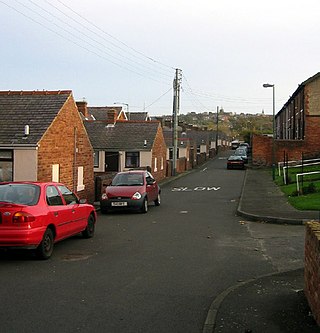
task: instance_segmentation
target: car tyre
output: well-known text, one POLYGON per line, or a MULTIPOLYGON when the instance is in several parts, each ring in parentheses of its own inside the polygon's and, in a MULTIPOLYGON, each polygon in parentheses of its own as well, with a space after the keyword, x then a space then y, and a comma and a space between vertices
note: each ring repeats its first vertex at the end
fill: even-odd
POLYGON ((148 209, 148 201, 146 197, 143 201, 141 209, 142 214, 143 213, 147 213, 148 209))
POLYGON ((49 227, 45 232, 44 234, 41 242, 37 248, 36 251, 38 258, 41 259, 45 260, 50 258, 53 252, 54 240, 53 232, 49 227))
POLYGON ((161 202, 161 200, 160 193, 159 192, 157 198, 155 201, 154 200, 155 206, 160 206, 161 202))
POLYGON ((95 228, 95 220, 93 216, 91 215, 90 215, 87 222, 87 226, 86 229, 82 231, 82 236, 85 238, 92 238, 94 236, 95 228))

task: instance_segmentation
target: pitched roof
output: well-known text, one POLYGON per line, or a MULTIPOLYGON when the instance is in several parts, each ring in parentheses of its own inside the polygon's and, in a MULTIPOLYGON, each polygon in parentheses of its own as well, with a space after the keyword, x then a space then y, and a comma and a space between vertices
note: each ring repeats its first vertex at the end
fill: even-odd
POLYGON ((128 151, 149 151, 152 149, 158 129, 160 126, 159 122, 143 122, 123 121, 117 122, 112 126, 106 124, 106 122, 92 121, 85 121, 84 123, 94 149, 98 150, 121 151, 121 150, 128 151), (146 145, 144 144, 146 139, 146 145))
POLYGON ((109 107, 111 106, 105 106, 103 107, 88 107, 88 110, 89 114, 93 116, 95 120, 104 121, 105 121, 109 119, 108 114, 108 112, 112 111, 116 112, 116 117, 120 117, 119 116, 122 110, 122 107, 115 106, 109 107))
POLYGON ((151 120, 148 114, 148 112, 126 112, 126 113, 128 120, 139 121, 147 121, 151 120))
POLYGON ((0 91, 0 145, 17 145, 21 144, 26 145, 35 145, 39 142, 43 135, 55 118, 67 100, 71 93, 71 90, 65 91, 0 91), (29 125, 29 135, 24 137, 24 129, 26 125, 29 125))

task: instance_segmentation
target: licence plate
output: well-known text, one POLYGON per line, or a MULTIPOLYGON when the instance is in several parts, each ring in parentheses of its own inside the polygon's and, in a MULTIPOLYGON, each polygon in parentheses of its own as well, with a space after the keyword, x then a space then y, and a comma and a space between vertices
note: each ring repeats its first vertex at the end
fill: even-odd
POLYGON ((112 201, 111 206, 121 207, 122 206, 127 206, 127 202, 113 202, 112 201))

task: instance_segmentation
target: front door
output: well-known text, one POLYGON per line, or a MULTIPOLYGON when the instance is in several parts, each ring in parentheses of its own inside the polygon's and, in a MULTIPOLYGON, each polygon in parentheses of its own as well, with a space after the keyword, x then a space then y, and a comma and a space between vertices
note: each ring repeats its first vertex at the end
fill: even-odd
POLYGON ((113 171, 118 172, 119 170, 119 153, 117 152, 105 152, 105 171, 108 172, 113 171))

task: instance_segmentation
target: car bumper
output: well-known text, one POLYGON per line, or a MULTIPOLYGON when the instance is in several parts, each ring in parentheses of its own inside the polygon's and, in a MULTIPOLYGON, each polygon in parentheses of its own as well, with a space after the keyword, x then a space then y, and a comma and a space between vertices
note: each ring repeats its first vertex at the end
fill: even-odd
POLYGON ((102 210, 138 210, 142 208, 144 200, 144 198, 142 198, 138 200, 128 199, 115 199, 101 200, 100 202, 100 206, 102 210))
POLYGON ((244 164, 228 164, 227 167, 229 169, 243 169, 245 168, 244 164))
POLYGON ((17 228, 0 228, 0 247, 6 247, 25 248, 30 249, 35 248, 41 243, 46 227, 38 227, 40 228, 27 229, 23 229, 17 230, 17 228))

